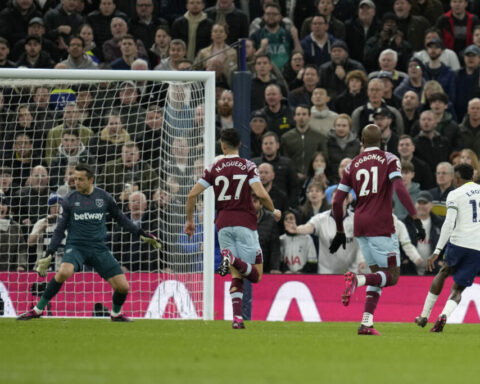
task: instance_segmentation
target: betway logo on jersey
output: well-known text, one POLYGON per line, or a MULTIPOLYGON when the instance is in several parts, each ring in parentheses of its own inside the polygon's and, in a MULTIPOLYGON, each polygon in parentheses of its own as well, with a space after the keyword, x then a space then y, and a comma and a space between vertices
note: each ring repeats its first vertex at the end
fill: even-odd
POLYGON ((74 220, 84 221, 85 220, 102 220, 103 218, 104 213, 90 213, 86 212, 81 214, 74 213, 74 220))
POLYGON ((382 156, 378 154, 373 153, 371 154, 365 155, 361 157, 355 162, 354 166, 357 168, 364 162, 368 161, 369 160, 375 160, 383 164, 384 163, 386 159, 382 156))

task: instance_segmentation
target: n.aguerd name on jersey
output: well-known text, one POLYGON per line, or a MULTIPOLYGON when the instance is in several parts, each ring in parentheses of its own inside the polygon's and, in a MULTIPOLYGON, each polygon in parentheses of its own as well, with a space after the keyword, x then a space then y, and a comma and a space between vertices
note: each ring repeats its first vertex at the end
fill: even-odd
POLYGON ((93 220, 102 220, 104 216, 104 213, 93 213, 85 212, 87 213, 82 213, 80 214, 74 213, 74 220, 78 221, 93 220))

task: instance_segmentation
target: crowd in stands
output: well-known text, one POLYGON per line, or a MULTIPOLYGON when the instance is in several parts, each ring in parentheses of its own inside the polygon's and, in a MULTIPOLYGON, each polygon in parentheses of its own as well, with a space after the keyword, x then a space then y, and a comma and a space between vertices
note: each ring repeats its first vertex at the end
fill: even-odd
MULTIPOLYGON (((262 183, 285 218, 278 225, 255 198, 265 273, 340 273, 367 269, 353 235, 354 195, 345 206, 346 249, 333 256, 327 250, 336 228, 329 207, 344 168, 361 152, 360 131, 367 123, 374 123, 382 129, 382 149, 396 154, 401 162, 403 180, 415 204, 427 234, 425 241, 417 242, 413 223, 396 197, 392 208, 402 251, 402 273, 425 275, 425 260, 433 251, 444 218, 446 196, 453 188, 453 165, 468 161, 480 178, 480 0, 131 0, 0 0, 0 68, 25 68, 216 71, 216 133, 233 125, 234 97, 232 75, 237 69, 237 47, 239 39, 245 39, 247 66, 252 73, 251 94, 251 160, 257 164, 262 183), (293 236, 288 231, 289 225, 311 224, 312 235, 293 236)), ((125 80, 111 88, 105 83, 64 88, 62 84, 34 86, 25 94, 21 87, 0 86, 0 239, 0 270, 30 270, 41 252, 43 237, 52 232, 61 200, 73 187, 73 165, 82 161, 96 166, 97 184, 113 194, 132 220, 156 235, 166 244, 178 245, 177 263, 194 254, 200 267, 201 239, 190 240, 182 234, 184 194, 202 174, 204 165, 197 151, 202 141, 185 133, 185 121, 196 127, 204 127, 204 106, 194 101, 201 90, 125 80), (176 92, 173 110, 164 100, 176 92), (164 138, 169 136, 170 154, 163 151, 164 138)), ((112 226, 112 249, 127 271, 147 271, 167 267, 138 240, 112 226)), ((201 225, 200 208, 196 219, 201 225)))

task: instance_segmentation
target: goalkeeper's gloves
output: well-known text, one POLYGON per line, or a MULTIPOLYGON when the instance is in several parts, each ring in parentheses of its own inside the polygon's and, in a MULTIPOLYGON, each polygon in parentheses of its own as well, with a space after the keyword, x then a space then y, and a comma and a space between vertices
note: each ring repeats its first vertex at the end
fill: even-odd
POLYGON ((162 245, 158 238, 154 235, 150 233, 147 234, 147 233, 142 230, 141 235, 142 236, 140 236, 142 240, 152 246, 156 249, 161 249, 162 247, 162 245))
POLYGON ((329 248, 330 253, 334 253, 342 246, 344 250, 346 247, 346 236, 344 232, 337 232, 331 243, 330 247, 329 248))
POLYGON ((418 219, 414 219, 414 224, 416 228, 417 234, 417 239, 423 241, 426 237, 426 233, 424 228, 420 219, 416 218, 418 219))
POLYGON ((47 274, 48 269, 52 260, 53 256, 55 252, 51 249, 47 249, 45 256, 38 260, 35 270, 41 277, 45 277, 47 274))

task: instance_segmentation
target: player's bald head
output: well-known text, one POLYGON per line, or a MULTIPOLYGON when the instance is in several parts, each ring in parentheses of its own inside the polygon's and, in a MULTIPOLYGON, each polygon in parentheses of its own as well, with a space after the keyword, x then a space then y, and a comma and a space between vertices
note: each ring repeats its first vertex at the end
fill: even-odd
POLYGON ((362 131, 362 142, 365 148, 370 147, 376 146, 380 146, 381 140, 381 131, 379 127, 377 125, 373 124, 368 124, 370 125, 365 126, 363 130, 362 131))

